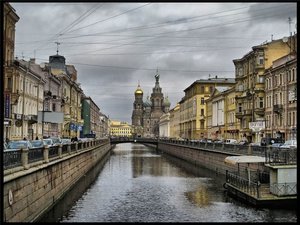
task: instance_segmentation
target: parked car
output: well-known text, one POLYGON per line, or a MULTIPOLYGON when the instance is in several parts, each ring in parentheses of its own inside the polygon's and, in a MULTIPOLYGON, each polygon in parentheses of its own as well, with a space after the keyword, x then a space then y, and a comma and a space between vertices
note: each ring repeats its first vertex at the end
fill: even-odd
POLYGON ((25 140, 21 140, 17 141, 10 141, 7 146, 7 150, 17 150, 22 148, 24 149, 28 149, 32 147, 31 143, 29 141, 25 140))
POLYGON ((230 144, 237 143, 237 140, 235 139, 225 139, 224 143, 226 144, 230 144))
POLYGON ((281 148, 297 148, 297 140, 287 140, 284 144, 279 147, 281 148))
POLYGON ((248 145, 248 141, 242 140, 238 142, 235 144, 242 145, 248 145))
POLYGON ((249 144, 251 146, 261 146, 261 143, 259 142, 254 142, 249 144))
POLYGON ((52 138, 53 144, 53 145, 57 145, 61 144, 61 139, 58 137, 50 137, 51 140, 52 138))
POLYGON ((31 148, 34 148, 32 149, 37 148, 43 148, 44 146, 44 144, 42 140, 34 140, 30 141, 30 142, 32 146, 31 148))
POLYGON ((265 137, 261 139, 261 146, 269 146, 275 143, 282 143, 284 142, 283 139, 275 138, 265 137))
POLYGON ((66 144, 71 143, 71 139, 70 139, 65 138, 61 139, 61 144, 66 144))
POLYGON ((45 139, 43 139, 43 141, 44 145, 48 145, 48 147, 50 147, 54 146, 53 140, 49 138, 45 139))
POLYGON ((283 145, 283 143, 273 143, 271 146, 271 147, 276 148, 277 148, 283 145))

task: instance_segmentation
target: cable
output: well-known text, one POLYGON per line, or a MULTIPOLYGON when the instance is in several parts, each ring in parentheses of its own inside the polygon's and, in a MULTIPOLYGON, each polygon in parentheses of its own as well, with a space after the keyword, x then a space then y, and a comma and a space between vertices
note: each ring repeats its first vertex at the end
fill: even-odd
POLYGON ((83 27, 78 28, 74 30, 69 31, 69 32, 73 32, 81 29, 87 28, 87 27, 95 25, 95 24, 103 22, 117 17, 133 11, 139 9, 148 5, 152 3, 147 3, 147 4, 131 9, 124 12, 120 14, 115 15, 113 16, 100 21, 98 21, 96 22, 83 27))

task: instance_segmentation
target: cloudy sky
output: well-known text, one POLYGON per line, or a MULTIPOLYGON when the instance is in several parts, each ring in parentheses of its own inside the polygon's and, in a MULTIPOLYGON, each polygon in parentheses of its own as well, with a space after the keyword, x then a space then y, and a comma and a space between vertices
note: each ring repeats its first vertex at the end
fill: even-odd
POLYGON ((37 63, 48 62, 49 56, 56 54, 57 46, 54 42, 59 42, 59 54, 65 56, 67 64, 75 65, 78 72, 78 80, 85 94, 91 97, 100 108, 101 112, 113 119, 125 121, 131 124, 131 117, 134 99, 134 93, 139 82, 144 92, 144 99, 151 94, 155 83, 155 76, 157 68, 160 75, 160 83, 164 96, 168 96, 171 103, 171 109, 184 95, 184 90, 195 81, 199 79, 206 79, 210 76, 227 77, 234 77, 234 64, 231 60, 241 58, 250 51, 252 46, 259 45, 266 41, 280 39, 296 31, 296 19, 297 7, 296 3, 183 3, 149 3, 145 2, 137 3, 103 3, 99 2, 89 3, 71 3, 11 3, 20 18, 16 25, 16 38, 15 55, 26 60, 30 58, 36 58, 37 63))

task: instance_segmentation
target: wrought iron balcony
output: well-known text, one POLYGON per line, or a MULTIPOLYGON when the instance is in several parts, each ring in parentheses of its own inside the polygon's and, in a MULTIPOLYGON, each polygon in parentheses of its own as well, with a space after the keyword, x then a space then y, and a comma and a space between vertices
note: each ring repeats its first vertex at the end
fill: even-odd
POLYGON ((283 106, 280 104, 275 104, 273 107, 273 111, 276 113, 281 114, 283 109, 283 106))

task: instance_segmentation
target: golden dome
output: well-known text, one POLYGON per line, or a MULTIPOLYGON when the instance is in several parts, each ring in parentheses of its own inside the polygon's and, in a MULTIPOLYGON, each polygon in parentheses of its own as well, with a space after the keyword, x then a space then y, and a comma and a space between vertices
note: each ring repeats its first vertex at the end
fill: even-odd
POLYGON ((136 91, 135 90, 135 94, 143 94, 143 92, 141 88, 140 89, 140 85, 138 85, 138 87, 136 91))

